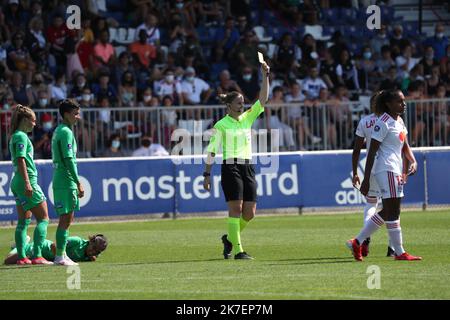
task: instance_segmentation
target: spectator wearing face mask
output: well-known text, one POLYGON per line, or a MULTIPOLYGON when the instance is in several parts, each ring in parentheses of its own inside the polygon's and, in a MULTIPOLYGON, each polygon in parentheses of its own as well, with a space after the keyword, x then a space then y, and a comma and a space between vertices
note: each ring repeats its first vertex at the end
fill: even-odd
POLYGON ((50 109, 55 107, 51 102, 51 100, 48 94, 47 90, 40 90, 37 95, 37 99, 35 104, 33 105, 33 109, 50 109))
POLYGON ((432 68, 435 66, 439 66, 439 63, 435 56, 434 50, 432 46, 426 46, 423 58, 419 61, 419 65, 422 65, 423 69, 423 74, 426 78, 431 76, 432 74, 432 68))
POLYGON ((244 94, 244 99, 245 103, 254 103, 259 95, 260 88, 258 78, 253 74, 251 67, 248 66, 243 68, 240 76, 237 81, 237 83, 241 89, 244 94))
POLYGON ((435 33, 434 37, 429 38, 425 41, 425 45, 427 45, 431 46, 434 50, 434 54, 435 58, 439 60, 445 56, 446 54, 446 48, 449 44, 449 40, 444 34, 445 28, 443 24, 442 23, 438 23, 435 27, 435 33))
POLYGON ((196 77, 195 69, 191 67, 187 67, 185 71, 185 78, 181 85, 183 97, 185 104, 192 105, 205 104, 209 101, 212 91, 208 83, 206 83, 203 79, 196 77))
POLYGON ((160 144, 156 143, 153 143, 152 138, 150 137, 146 137, 146 136, 141 139, 141 147, 135 150, 132 154, 133 157, 157 156, 168 156, 169 154, 167 150, 160 144))
POLYGON ((108 140, 107 145, 107 150, 106 148, 102 155, 104 157, 123 157, 127 156, 125 152, 121 150, 121 140, 119 135, 117 134, 112 134, 108 140))
POLYGON ((34 129, 34 143, 35 157, 43 159, 52 159, 51 146, 51 141, 54 130, 56 126, 54 123, 52 115, 49 113, 43 113, 38 124, 34 129))
POLYGON ((76 98, 80 96, 81 96, 82 92, 85 87, 87 87, 87 83, 86 78, 84 74, 80 73, 75 78, 75 82, 72 87, 70 91, 69 97, 72 98, 76 98))
POLYGON ((164 96, 168 95, 172 97, 174 104, 183 105, 185 100, 183 99, 181 83, 175 78, 175 72, 171 69, 167 69, 164 73, 164 78, 159 81, 154 81, 154 92, 157 97, 161 100, 164 96))

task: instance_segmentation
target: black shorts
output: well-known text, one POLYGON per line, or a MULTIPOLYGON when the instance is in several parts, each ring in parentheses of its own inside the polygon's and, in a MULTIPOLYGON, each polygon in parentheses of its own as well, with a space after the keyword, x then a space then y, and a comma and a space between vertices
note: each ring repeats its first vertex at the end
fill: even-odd
POLYGON ((221 184, 227 202, 235 200, 240 200, 252 202, 256 202, 257 194, 256 196, 257 186, 255 175, 255 170, 253 164, 247 163, 240 164, 240 163, 227 164, 223 163, 221 169, 221 184))

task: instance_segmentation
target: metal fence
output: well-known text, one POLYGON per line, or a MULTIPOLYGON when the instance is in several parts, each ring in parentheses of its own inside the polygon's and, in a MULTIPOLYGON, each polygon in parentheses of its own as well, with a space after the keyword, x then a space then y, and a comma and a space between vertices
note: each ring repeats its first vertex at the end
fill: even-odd
MULTIPOLYGON (((141 136, 151 136, 154 142, 160 143, 170 152, 176 144, 190 135, 194 155, 203 152, 209 138, 210 128, 227 113, 224 106, 216 105, 213 106, 186 106, 123 108, 90 108, 82 109, 81 120, 74 128, 78 143, 79 157, 101 157, 109 147, 109 139, 112 134, 120 135, 122 154, 131 155, 132 151, 140 147, 141 136)), ((275 105, 268 105, 265 114, 260 116, 253 126, 255 136, 265 132, 278 131, 270 137, 278 140, 279 150, 283 151, 312 150, 339 150, 352 148, 355 129, 361 117, 369 113, 367 101, 335 103, 295 103, 275 105)), ((411 146, 448 146, 450 142, 450 99, 429 99, 407 101, 407 111, 403 118, 407 126, 411 146)), ((43 119, 48 123, 50 118, 54 129, 60 120, 57 109, 36 109, 37 125, 31 136, 35 146, 35 158, 50 158, 49 149, 52 130, 47 131, 42 128, 43 119)), ((11 111, 0 111, 0 160, 9 160, 8 139, 10 132, 11 111)))

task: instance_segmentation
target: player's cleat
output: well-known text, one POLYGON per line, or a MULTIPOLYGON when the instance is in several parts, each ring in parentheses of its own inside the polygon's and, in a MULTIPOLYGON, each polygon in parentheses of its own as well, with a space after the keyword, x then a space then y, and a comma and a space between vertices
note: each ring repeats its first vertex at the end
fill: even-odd
POLYGON ((62 256, 56 256, 54 260, 54 265, 71 266, 77 265, 79 264, 73 261, 66 255, 62 256))
POLYGON ((386 257, 393 257, 395 256, 395 252, 392 248, 388 246, 386 257))
POLYGON ((241 252, 237 254, 234 257, 234 259, 240 259, 253 260, 254 258, 250 256, 250 255, 245 252, 241 252))
POLYGON ((409 254, 406 252, 404 252, 404 253, 398 256, 395 256, 395 260, 402 260, 411 261, 418 260, 422 260, 422 257, 418 256, 414 256, 409 254))
POLYGON ((32 263, 32 261, 28 258, 27 257, 17 260, 16 264, 19 265, 31 265, 32 263))
POLYGON ((369 253, 369 250, 370 238, 366 238, 368 239, 364 240, 361 246, 361 253, 363 257, 367 257, 369 253))
POLYGON ((363 259, 361 251, 361 247, 358 243, 356 239, 351 239, 346 242, 346 246, 351 250, 354 257, 356 261, 362 261, 363 259))
POLYGON ((54 263, 50 261, 49 261, 42 257, 40 257, 32 259, 32 264, 35 265, 53 265, 54 263))
POLYGON ((227 239, 227 235, 225 233, 221 238, 222 242, 224 247, 223 252, 224 259, 230 259, 231 257, 232 247, 232 243, 227 239))

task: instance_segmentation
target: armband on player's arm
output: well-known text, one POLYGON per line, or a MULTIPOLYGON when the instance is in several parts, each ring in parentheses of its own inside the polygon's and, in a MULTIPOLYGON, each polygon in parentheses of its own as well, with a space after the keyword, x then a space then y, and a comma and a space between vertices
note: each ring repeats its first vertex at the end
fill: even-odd
POLYGON ((64 158, 64 162, 66 167, 70 174, 73 178, 76 183, 79 184, 79 180, 78 176, 77 167, 74 159, 70 157, 66 158, 64 158))

